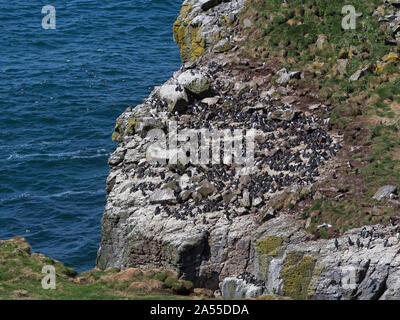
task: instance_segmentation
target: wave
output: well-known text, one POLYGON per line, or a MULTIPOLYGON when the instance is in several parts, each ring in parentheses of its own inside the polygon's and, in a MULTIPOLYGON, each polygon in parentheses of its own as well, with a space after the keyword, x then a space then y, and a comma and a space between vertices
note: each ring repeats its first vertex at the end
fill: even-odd
POLYGON ((101 189, 94 191, 81 190, 79 191, 67 190, 69 191, 64 191, 57 193, 45 195, 35 195, 31 193, 27 192, 10 197, 0 199, 0 203, 10 202, 23 199, 54 199, 67 197, 79 195, 96 196, 105 194, 105 190, 101 189))
POLYGON ((14 152, 7 157, 7 160, 26 159, 35 160, 35 158, 41 158, 38 160, 47 160, 45 158, 56 158, 64 160, 67 159, 88 159, 105 157, 111 154, 105 149, 90 150, 84 149, 75 151, 68 152, 50 153, 38 153, 22 154, 14 152))

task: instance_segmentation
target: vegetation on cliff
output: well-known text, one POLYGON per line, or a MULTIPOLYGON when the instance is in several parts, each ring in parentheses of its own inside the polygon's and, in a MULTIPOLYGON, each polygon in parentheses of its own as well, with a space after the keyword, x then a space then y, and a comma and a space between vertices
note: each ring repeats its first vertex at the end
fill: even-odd
POLYGON ((74 269, 67 267, 60 262, 37 253, 31 253, 30 245, 22 238, 16 237, 5 241, 0 241, 0 300, 18 299, 41 300, 105 300, 116 299, 120 300, 135 299, 200 299, 206 296, 210 297, 212 293, 204 289, 194 289, 191 282, 178 279, 178 275, 175 271, 165 270, 151 270, 129 269, 122 271, 116 268, 110 268, 104 271, 95 269, 79 274, 74 269), (54 266, 56 273, 56 288, 44 290, 42 286, 42 280, 47 274, 42 273, 43 266, 54 266))
POLYGON ((241 18, 241 26, 243 41, 242 50, 244 54, 278 68, 284 67, 303 73, 299 79, 294 78, 288 83, 301 95, 315 98, 327 108, 317 110, 316 114, 330 121, 332 128, 343 134, 346 145, 338 156, 339 165, 336 175, 314 186, 314 190, 320 190, 322 198, 309 201, 309 209, 302 214, 305 219, 311 218, 309 230, 323 237, 330 237, 346 230, 365 225, 388 222, 389 218, 395 215, 398 205, 389 200, 376 201, 371 198, 380 186, 387 185, 400 185, 400 135, 399 131, 400 101, 400 80, 398 40, 398 25, 392 23, 398 12, 398 7, 390 1, 375 0, 371 1, 361 0, 351 1, 357 12, 356 30, 344 30, 342 26, 344 1, 294 0, 290 1, 270 0, 249 0, 241 18), (317 225, 328 223, 336 227, 334 230, 318 229, 317 225), (327 190, 333 186, 338 186, 334 192, 327 190))

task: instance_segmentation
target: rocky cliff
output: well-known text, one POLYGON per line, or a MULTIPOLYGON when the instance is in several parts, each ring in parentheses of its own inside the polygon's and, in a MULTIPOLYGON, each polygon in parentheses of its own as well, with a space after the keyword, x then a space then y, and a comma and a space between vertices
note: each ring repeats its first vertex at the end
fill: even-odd
MULTIPOLYGON (((104 270, 109 267, 150 269, 161 268, 176 270, 182 278, 194 282, 195 286, 220 291, 225 298, 240 298, 274 294, 297 299, 399 299, 400 265, 397 215, 399 207, 396 185, 374 187, 371 192, 377 192, 375 199, 367 202, 373 207, 373 217, 358 224, 359 212, 349 225, 343 222, 348 216, 347 206, 334 207, 350 197, 361 176, 351 157, 359 141, 347 140, 349 132, 363 132, 363 128, 344 130, 330 120, 335 104, 325 102, 323 94, 316 94, 307 69, 292 70, 275 57, 269 57, 260 46, 253 57, 242 50, 250 37, 245 31, 254 28, 252 4, 243 0, 186 0, 173 27, 174 37, 180 48, 183 65, 165 84, 156 88, 142 104, 128 109, 118 118, 113 138, 119 145, 109 159, 110 171, 107 181, 107 202, 102 221, 102 239, 96 266, 104 270), (213 149, 209 143, 205 150, 223 155, 215 161, 199 162, 192 149, 186 150, 174 163, 172 154, 178 154, 188 140, 202 135, 202 129, 231 133, 231 141, 234 132, 253 132, 254 150, 252 166, 224 162, 223 144, 213 149), (181 133, 190 128, 196 135, 175 144, 176 153, 166 149, 166 141, 170 147, 172 127, 181 133), (305 79, 308 86, 294 85, 305 79)), ((397 22, 399 15, 397 3, 387 3, 385 8, 392 8, 397 22)), ((327 40, 321 36, 315 45, 322 46, 327 40)))

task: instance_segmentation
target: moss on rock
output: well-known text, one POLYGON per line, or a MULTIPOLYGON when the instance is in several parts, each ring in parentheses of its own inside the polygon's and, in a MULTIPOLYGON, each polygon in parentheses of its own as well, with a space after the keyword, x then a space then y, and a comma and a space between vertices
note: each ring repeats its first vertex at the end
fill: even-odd
POLYGON ((316 261, 311 256, 305 255, 300 252, 291 252, 288 253, 284 263, 283 269, 281 274, 283 282, 283 295, 290 297, 294 299, 298 299, 302 300, 307 299, 308 289, 313 273, 316 261))
POLYGON ((257 242, 256 247, 257 252, 260 254, 277 255, 279 250, 278 250, 282 245, 284 241, 284 239, 280 237, 273 236, 269 236, 264 239, 257 242))

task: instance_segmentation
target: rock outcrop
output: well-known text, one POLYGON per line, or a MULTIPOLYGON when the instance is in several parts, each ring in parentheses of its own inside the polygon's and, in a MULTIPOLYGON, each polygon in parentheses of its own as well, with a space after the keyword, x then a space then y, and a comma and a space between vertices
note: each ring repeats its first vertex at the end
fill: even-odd
POLYGON ((102 239, 96 266, 102 269, 111 267, 148 269, 159 268, 176 270, 182 278, 192 281, 197 288, 220 289, 225 298, 242 298, 263 295, 280 295, 296 299, 397 299, 400 285, 399 244, 395 226, 378 226, 351 230, 335 240, 316 240, 304 230, 304 220, 284 211, 305 199, 316 197, 312 184, 330 174, 344 137, 331 131, 329 121, 311 112, 318 101, 302 101, 287 85, 290 79, 301 74, 242 58, 235 49, 235 22, 245 1, 186 0, 174 28, 174 34, 185 63, 164 85, 155 89, 141 105, 128 109, 118 118, 113 138, 119 145, 109 159, 110 171, 107 181, 107 202, 102 222, 102 239), (198 155, 203 151, 184 144, 202 137, 202 129, 226 134, 230 137, 216 147, 209 144, 204 149, 218 153, 217 161, 201 162, 198 155), (251 139, 239 139, 243 148, 254 141, 254 155, 241 150, 233 155, 234 160, 244 160, 235 164, 222 146, 234 144, 236 138, 231 134, 235 131, 245 133, 252 132, 251 139), (177 142, 171 131, 185 132, 185 129, 197 130, 194 135, 178 135, 177 142), (275 87, 271 80, 276 74, 279 80, 275 87))
POLYGON ((237 22, 237 15, 244 6, 245 0, 230 1, 228 0, 184 0, 179 16, 173 27, 174 37, 180 49, 181 57, 183 62, 194 60, 215 49, 216 52, 223 52, 228 51, 234 46, 230 41, 235 26, 237 22))

